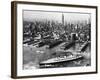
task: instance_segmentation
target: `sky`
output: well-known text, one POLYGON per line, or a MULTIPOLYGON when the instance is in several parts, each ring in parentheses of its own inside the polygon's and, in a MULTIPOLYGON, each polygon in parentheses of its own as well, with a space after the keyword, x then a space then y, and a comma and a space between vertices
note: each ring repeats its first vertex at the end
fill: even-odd
POLYGON ((62 22, 62 13, 63 13, 64 17, 64 21, 70 22, 73 21, 80 21, 89 20, 90 16, 91 17, 89 13, 79 13, 73 12, 74 13, 69 12, 53 12, 48 11, 50 12, 42 11, 33 11, 29 10, 31 11, 27 10, 24 10, 23 13, 23 19, 24 21, 28 21, 41 20, 39 21, 44 20, 51 20, 49 21, 54 20, 60 22, 62 22))

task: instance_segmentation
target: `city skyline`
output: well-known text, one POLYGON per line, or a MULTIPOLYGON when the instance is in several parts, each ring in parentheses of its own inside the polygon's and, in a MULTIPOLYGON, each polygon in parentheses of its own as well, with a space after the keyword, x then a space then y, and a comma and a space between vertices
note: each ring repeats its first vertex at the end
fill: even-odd
POLYGON ((24 21, 30 21, 31 22, 35 20, 38 21, 49 20, 50 21, 54 20, 52 21, 57 21, 61 23, 62 23, 62 13, 64 17, 64 22, 72 22, 85 21, 89 21, 89 20, 91 17, 92 16, 88 13, 80 13, 72 12, 74 13, 68 12, 64 13, 66 12, 48 12, 40 11, 42 12, 38 11, 32 11, 24 10, 23 13, 23 17, 24 21))

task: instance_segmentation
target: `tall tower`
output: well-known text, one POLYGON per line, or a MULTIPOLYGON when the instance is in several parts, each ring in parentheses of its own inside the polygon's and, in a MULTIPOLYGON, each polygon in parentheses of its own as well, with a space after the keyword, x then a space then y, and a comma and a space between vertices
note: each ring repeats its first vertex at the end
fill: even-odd
POLYGON ((64 14, 62 12, 62 24, 64 27, 64 14))

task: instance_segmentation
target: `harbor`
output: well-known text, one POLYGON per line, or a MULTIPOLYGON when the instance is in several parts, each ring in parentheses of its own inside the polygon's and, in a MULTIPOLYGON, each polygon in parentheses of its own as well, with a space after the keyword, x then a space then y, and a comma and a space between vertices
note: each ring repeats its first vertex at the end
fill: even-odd
POLYGON ((66 17, 63 12, 61 15, 61 22, 55 21, 46 20, 42 21, 35 21, 35 20, 32 22, 24 21, 23 24, 24 28, 23 29, 23 69, 40 69, 51 68, 68 67, 84 67, 91 66, 91 24, 89 20, 89 19, 82 21, 78 22, 80 21, 69 22, 66 20, 65 19, 66 17))
MULTIPOLYGON (((91 45, 90 45, 91 43, 89 41, 85 42, 79 42, 75 41, 77 42, 72 42, 74 43, 73 45, 71 41, 70 43, 64 42, 63 42, 59 44, 54 43, 54 44, 50 45, 44 44, 46 45, 42 44, 44 45, 40 47, 38 42, 37 45, 28 45, 29 50, 26 51, 30 51, 28 53, 29 54, 25 53, 27 54, 24 54, 24 58, 26 62, 26 63, 23 64, 30 63, 25 66, 30 65, 30 67, 37 66, 34 68, 49 68, 64 67, 69 67, 84 66, 90 66, 91 64, 91 45), (56 44, 56 46, 54 46, 51 48, 52 45, 53 45, 56 44)), ((25 48, 25 45, 24 48, 26 50, 25 48)), ((26 68, 28 67, 23 67, 26 68)), ((26 47, 27 49, 27 46, 26 47)))

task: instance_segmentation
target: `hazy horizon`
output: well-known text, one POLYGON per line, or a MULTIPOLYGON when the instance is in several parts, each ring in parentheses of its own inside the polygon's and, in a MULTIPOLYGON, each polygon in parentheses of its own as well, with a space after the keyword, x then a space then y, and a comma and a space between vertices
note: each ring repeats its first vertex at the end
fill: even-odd
POLYGON ((91 16, 88 12, 87 14, 85 13, 78 13, 72 12, 74 13, 66 12, 67 13, 63 12, 48 12, 44 11, 46 12, 42 11, 32 11, 24 10, 23 13, 23 20, 26 21, 30 21, 31 22, 35 20, 40 20, 38 21, 47 20, 52 21, 52 20, 60 22, 62 22, 62 13, 64 16, 64 21, 67 22, 65 21, 69 22, 73 21, 71 22, 76 21, 74 22, 81 21, 88 21, 91 17, 91 16))

